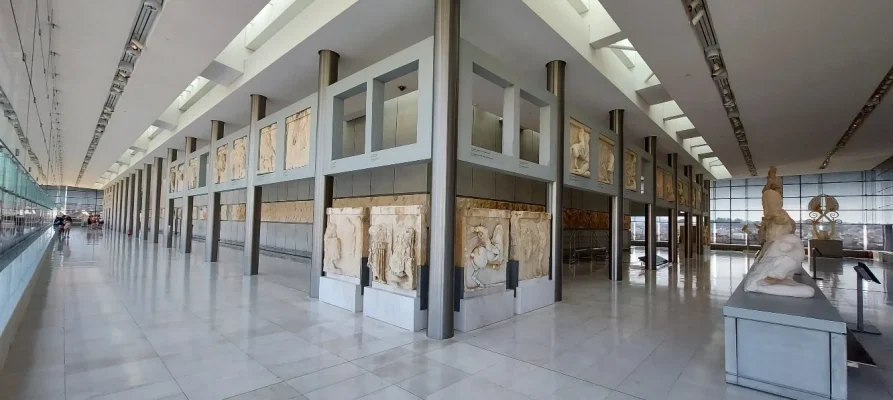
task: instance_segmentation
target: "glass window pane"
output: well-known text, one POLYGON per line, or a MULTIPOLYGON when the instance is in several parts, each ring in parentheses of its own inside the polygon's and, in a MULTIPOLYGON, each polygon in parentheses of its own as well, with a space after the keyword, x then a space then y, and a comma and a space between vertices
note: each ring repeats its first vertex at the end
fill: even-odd
POLYGON ((843 243, 843 248, 848 249, 863 249, 864 244, 864 240, 863 224, 842 224, 837 226, 837 234, 839 238, 843 243))
POLYGON ((731 187, 731 197, 734 198, 745 198, 746 196, 746 187, 740 186, 742 187, 733 187, 735 186, 731 187))
POLYGON ((747 185, 750 186, 757 186, 761 187, 765 186, 767 182, 767 178, 763 177, 759 177, 757 178, 751 178, 747 179, 747 185))
POLYGON ((730 218, 730 211, 716 211, 712 213, 712 215, 715 221, 720 222, 729 222, 730 218))
POLYGON ((713 183, 714 187, 729 187, 731 181, 726 179, 727 180, 720 180, 716 181, 713 183))
POLYGON ((741 224, 747 221, 747 211, 738 211, 732 210, 730 213, 730 219, 732 222, 741 224))
POLYGON ((865 209, 864 205, 865 197, 859 196, 850 196, 848 197, 835 197, 839 205, 839 210, 861 210, 865 209))
POLYGON ((820 194, 819 191, 820 189, 818 184, 801 184, 801 197, 805 197, 810 198, 820 194))
POLYGON ((762 196, 762 190, 764 186, 765 185, 761 186, 748 186, 746 192, 747 197, 750 198, 761 198, 762 196))
POLYGON ((833 196, 863 196, 863 188, 861 182, 846 182, 844 183, 823 183, 819 189, 824 192, 822 193, 833 196))
POLYGON ((717 243, 726 244, 730 243, 730 224, 726 223, 713 223, 713 234, 714 242, 717 243))
POLYGON ((799 184, 795 185, 789 185, 785 184, 783 187, 783 196, 786 197, 799 197, 800 195, 800 188, 799 184))
POLYGON ((801 183, 818 183, 819 181, 819 176, 821 176, 817 174, 814 174, 810 175, 801 175, 800 180, 801 178, 801 183))
POLYGON ((784 184, 799 184, 800 182, 800 176, 796 175, 792 176, 786 176, 782 177, 782 180, 784 184))
POLYGON ((730 189, 727 187, 721 187, 715 189, 715 193, 714 197, 717 198, 729 198, 730 196, 730 189))
POLYGON ((875 250, 875 251, 884 249, 883 242, 883 233, 884 229, 882 225, 872 225, 866 225, 867 233, 867 240, 868 238, 867 249, 870 250, 875 250))
POLYGON ((865 222, 864 213, 861 211, 840 211, 838 218, 846 224, 860 224, 865 222))
POLYGON ((831 173, 823 174, 822 178, 822 182, 856 182, 864 180, 862 172, 841 172, 837 173, 831 173))
POLYGON ((746 186, 746 179, 734 179, 730 181, 730 185, 734 187, 735 186, 746 186))
MULTIPOLYGON (((746 209, 752 211, 761 211, 762 209, 762 202, 761 198, 750 198, 746 200, 746 209)), ((797 210, 797 207, 795 207, 790 209, 784 208, 787 210, 797 210)))
POLYGON ((745 199, 731 199, 731 210, 748 210, 747 206, 746 201, 745 199))
POLYGON ((723 211, 730 210, 731 208, 731 204, 729 199, 716 199, 715 201, 715 205, 712 209, 712 210, 723 211))

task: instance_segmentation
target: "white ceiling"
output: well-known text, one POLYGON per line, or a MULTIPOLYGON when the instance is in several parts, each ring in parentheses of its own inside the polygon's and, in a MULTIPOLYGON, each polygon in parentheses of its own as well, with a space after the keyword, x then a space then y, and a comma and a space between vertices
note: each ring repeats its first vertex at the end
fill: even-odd
MULTIPOLYGON (((829 0, 749 0, 708 0, 708 7, 737 101, 756 167, 762 175, 774 164, 783 175, 814 173, 893 64, 893 23, 893 2, 842 2, 829 0)), ((719 96, 683 6, 679 1, 656 2, 647 0, 601 0, 602 4, 633 44, 732 175, 736 177, 750 176, 734 137, 719 96)), ((893 154, 893 141, 889 140, 889 128, 893 122, 893 104, 888 100, 880 105, 857 132, 846 148, 833 157, 827 172, 871 169, 893 154)))
MULTIPOLYGON (((94 183, 202 71, 245 26, 268 1, 264 0, 191 0, 187 1, 166 1, 146 42, 146 47, 139 59, 132 75, 80 184, 85 187, 94 183)), ((54 8, 58 46, 54 46, 60 54, 58 64, 61 118, 65 150, 64 163, 64 183, 74 185, 125 46, 128 42, 131 26, 141 4, 137 1, 92 0, 88 6, 81 2, 57 0, 54 8)))
MULTIPOLYGON (((209 138, 210 120, 221 120, 227 124, 227 134, 247 125, 250 94, 262 94, 268 98, 267 113, 272 113, 316 91, 318 50, 331 49, 340 54, 339 76, 343 78, 433 34, 433 2, 413 0, 379 0, 374 2, 358 1, 289 50, 256 75, 237 80, 231 87, 214 89, 192 108, 206 110, 197 117, 177 127, 173 136, 147 156, 163 156, 166 148, 183 148, 183 137, 209 138), (219 93, 227 93, 222 99, 219 93)), ((485 2, 463 1, 462 14, 462 36, 516 69, 519 75, 545 89, 546 83, 546 63, 560 58, 568 63, 567 88, 568 104, 586 113, 589 118, 607 126, 608 111, 615 108, 627 109, 626 124, 630 142, 641 146, 641 137, 667 134, 576 50, 524 3, 516 0, 489 0, 485 2)), ((123 140, 119 151, 110 151, 105 162, 97 163, 95 173, 102 173, 126 147, 123 140)), ((659 145, 662 152, 688 153, 676 142, 667 139, 659 145)), ((132 128, 141 133, 161 111, 132 128)), ((140 73, 139 64, 127 91, 140 73)), ((167 105, 176 95, 167 98, 167 105)))

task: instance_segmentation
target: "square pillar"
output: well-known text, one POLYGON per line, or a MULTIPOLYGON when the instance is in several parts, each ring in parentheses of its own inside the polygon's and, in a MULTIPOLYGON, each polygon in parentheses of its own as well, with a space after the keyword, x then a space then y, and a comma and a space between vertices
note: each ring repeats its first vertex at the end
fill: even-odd
POLYGON ((674 198, 671 207, 668 211, 668 257, 669 261, 675 264, 679 262, 678 231, 679 201, 679 194, 677 189, 678 175, 678 153, 673 153, 668 155, 668 163, 672 173, 672 186, 674 189, 674 198))
POLYGON ((256 275, 259 271, 260 237, 262 196, 262 186, 255 186, 255 178, 257 174, 259 143, 259 128, 257 122, 266 116, 266 97, 256 94, 251 94, 248 142, 249 154, 246 175, 246 209, 245 226, 246 230, 244 244, 244 275, 256 275))
POLYGON ((153 188, 154 193, 153 204, 154 211, 151 224, 152 230, 153 243, 158 243, 160 231, 160 222, 162 199, 162 194, 164 171, 164 165, 163 158, 159 157, 155 157, 154 167, 155 175, 155 184, 153 188))
POLYGON ((694 218, 694 214, 691 207, 694 184, 693 179, 693 167, 690 165, 685 165, 683 169, 685 177, 682 179, 688 182, 689 192, 685 194, 689 201, 688 212, 685 213, 685 220, 683 228, 684 243, 683 244, 684 256, 687 260, 693 257, 692 232, 692 227, 694 218))
POLYGON ((138 170, 134 173, 136 174, 136 179, 134 187, 134 207, 133 228, 131 233, 134 238, 138 237, 141 229, 142 219, 141 215, 142 203, 142 196, 143 174, 143 170, 138 170))
POLYGON ((128 236, 132 235, 134 226, 135 212, 136 183, 136 174, 133 172, 129 178, 128 191, 127 216, 125 232, 128 236))
MULTIPOLYGON (((174 209, 175 205, 175 200, 168 196, 166 211, 165 243, 166 248, 173 248, 174 225, 174 221, 176 214, 174 209)), ((174 149, 168 149, 168 161, 169 159, 168 167, 172 163, 177 161, 178 155, 178 150, 174 149)), ((169 187, 167 190, 169 193, 169 187)))
POLYGON ((650 174, 651 178, 647 189, 649 202, 646 206, 645 233, 645 238, 646 268, 652 270, 657 270, 657 219, 656 212, 657 192, 658 191, 656 177, 658 173, 657 162, 657 136, 650 136, 645 138, 644 143, 644 149, 652 158, 650 169, 650 174))
MULTIPOLYGON (((205 261, 212 262, 218 262, 220 232, 221 222, 220 218, 221 196, 220 192, 215 191, 214 179, 209 177, 209 182, 205 185, 208 189, 208 198, 205 239, 205 261)), ((224 131, 225 125, 223 121, 211 120, 211 142, 209 154, 209 165, 215 166, 217 161, 217 142, 224 137, 224 131)))
MULTIPOLYGON (((183 253, 191 253, 192 249, 193 231, 193 215, 194 195, 185 195, 183 198, 183 208, 180 233, 180 251, 183 253)), ((186 145, 185 154, 188 164, 188 158, 196 149, 197 140, 193 137, 186 137, 185 139, 186 145)), ((188 186, 185 190, 189 191, 188 186)))
POLYGON ((150 226, 149 219, 149 215, 150 205, 152 201, 151 191, 152 171, 152 163, 147 163, 144 168, 145 170, 145 181, 143 186, 142 207, 141 229, 140 236, 143 241, 148 240, 148 234, 150 226))
POLYGON ((624 110, 619 109, 609 111, 610 129, 617 135, 616 147, 619 151, 616 157, 615 167, 615 195, 611 197, 611 204, 610 259, 608 267, 609 279, 613 281, 623 281, 623 275, 623 208, 624 190, 623 183, 624 161, 625 155, 623 123, 624 110))

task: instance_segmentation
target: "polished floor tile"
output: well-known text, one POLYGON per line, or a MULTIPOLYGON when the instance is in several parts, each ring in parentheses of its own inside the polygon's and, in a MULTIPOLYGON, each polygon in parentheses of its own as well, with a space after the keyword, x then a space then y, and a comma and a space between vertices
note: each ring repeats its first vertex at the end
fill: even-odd
MULTIPOLYGON (((413 333, 316 301, 307 295, 309 272, 307 263, 262 255, 260 276, 242 276, 240 250, 223 247, 219 264, 203 262, 203 243, 195 241, 192 255, 111 233, 91 233, 75 230, 69 240, 57 244, 34 289, 33 297, 0 376, 0 398, 15 400, 56 399, 215 400, 358 399, 377 400, 450 399, 621 400, 774 399, 778 397, 724 383, 723 305, 745 275, 754 254, 716 251, 704 258, 653 271, 640 270, 634 262, 622 282, 607 281, 604 262, 570 265, 564 283, 564 302, 442 341, 427 338, 424 332, 413 333)), ((866 286, 864 316, 886 334, 882 336, 857 336, 881 365, 849 370, 850 399, 893 400, 893 370, 893 266, 869 263, 883 284, 866 286)), ((820 267, 821 288, 846 319, 854 319, 856 296, 852 259, 820 267)), ((640 248, 633 248, 631 260, 642 254, 640 248)))

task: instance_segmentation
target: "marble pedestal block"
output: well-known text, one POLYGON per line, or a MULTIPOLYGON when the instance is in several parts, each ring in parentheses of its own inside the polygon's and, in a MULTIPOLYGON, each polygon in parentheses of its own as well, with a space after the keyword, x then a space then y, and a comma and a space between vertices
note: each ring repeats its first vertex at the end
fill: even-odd
POLYGON ((468 298, 460 299, 460 311, 455 312, 454 326, 456 330, 467 332, 508 319, 513 317, 515 308, 514 293, 511 289, 494 293, 468 298))
POLYGON ((327 276, 320 277, 319 300, 325 303, 354 312, 358 312, 363 311, 363 301, 362 288, 358 279, 338 276, 333 277, 327 276))
POLYGON ((518 286, 515 290, 514 305, 514 314, 522 314, 554 304, 555 292, 554 281, 546 277, 540 277, 538 278, 519 281, 518 286))
POLYGON ((421 302, 420 298, 396 293, 383 289, 372 287, 366 287, 363 299, 363 312, 365 316, 414 332, 424 330, 427 326, 427 310, 421 310, 421 302))
POLYGON ((813 298, 800 298, 745 292, 743 282, 731 297, 723 309, 725 320, 725 358, 726 382, 794 399, 829 399, 842 400, 847 398, 847 351, 846 347, 847 326, 837 310, 807 275, 794 275, 795 281, 812 286, 816 290, 813 298))
POLYGON ((814 254, 818 257, 837 258, 843 258, 843 250, 842 241, 838 240, 831 240, 809 239, 807 252, 808 251, 810 256, 814 255, 812 249, 817 249, 822 255, 814 254))

